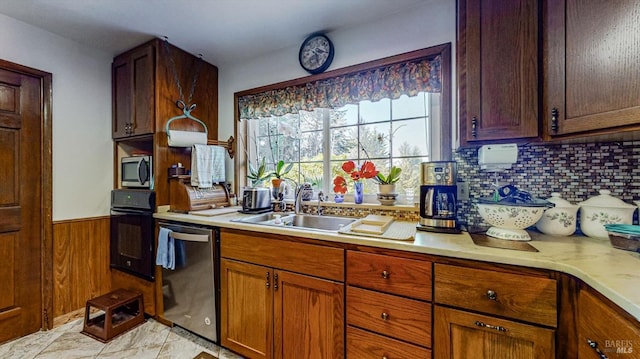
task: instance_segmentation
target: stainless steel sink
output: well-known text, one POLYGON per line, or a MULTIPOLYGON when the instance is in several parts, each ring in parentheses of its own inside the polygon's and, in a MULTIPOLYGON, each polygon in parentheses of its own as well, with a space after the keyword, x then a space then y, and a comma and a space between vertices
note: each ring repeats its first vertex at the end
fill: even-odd
POLYGON ((271 212, 233 220, 231 221, 264 225, 273 226, 279 226, 292 227, 316 230, 331 231, 336 231, 345 226, 355 221, 355 219, 351 218, 298 214, 281 214, 281 223, 275 223, 275 215, 279 214, 271 212))

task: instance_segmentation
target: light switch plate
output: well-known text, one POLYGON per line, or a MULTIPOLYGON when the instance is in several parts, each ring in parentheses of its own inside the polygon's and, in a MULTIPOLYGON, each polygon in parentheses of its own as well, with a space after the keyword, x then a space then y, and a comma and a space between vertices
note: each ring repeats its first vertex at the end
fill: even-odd
POLYGON ((468 201, 469 199, 469 185, 467 182, 459 181, 461 182, 457 182, 457 200, 462 201, 468 201))

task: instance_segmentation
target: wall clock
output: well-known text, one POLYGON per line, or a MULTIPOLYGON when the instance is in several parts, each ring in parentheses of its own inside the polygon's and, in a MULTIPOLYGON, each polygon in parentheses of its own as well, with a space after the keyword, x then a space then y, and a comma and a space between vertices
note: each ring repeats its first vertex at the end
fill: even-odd
POLYGON ((334 48, 332 43, 326 35, 322 34, 312 34, 304 40, 299 51, 299 62, 303 69, 312 74, 317 74, 326 70, 330 65, 334 56, 334 48))

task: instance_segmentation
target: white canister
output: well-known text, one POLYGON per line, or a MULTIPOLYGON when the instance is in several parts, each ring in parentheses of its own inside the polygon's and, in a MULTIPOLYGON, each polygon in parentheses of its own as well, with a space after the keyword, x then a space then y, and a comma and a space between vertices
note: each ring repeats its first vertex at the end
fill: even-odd
POLYGON ((578 205, 574 205, 560 197, 560 193, 553 192, 547 200, 555 205, 555 206, 546 210, 540 220, 536 224, 537 229, 546 234, 556 236, 570 236, 576 231, 577 213, 580 207, 578 205))
POLYGON ((578 204, 580 207, 580 228, 584 234, 590 237, 601 238, 608 238, 608 234, 604 226, 606 224, 632 224, 633 220, 633 213, 635 212, 636 206, 627 203, 617 198, 610 195, 612 193, 608 190, 599 190, 600 195, 592 197, 578 204))

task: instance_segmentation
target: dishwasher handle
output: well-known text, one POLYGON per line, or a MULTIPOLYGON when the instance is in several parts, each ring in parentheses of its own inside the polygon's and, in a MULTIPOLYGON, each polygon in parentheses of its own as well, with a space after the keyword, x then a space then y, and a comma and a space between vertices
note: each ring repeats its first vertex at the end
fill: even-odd
POLYGON ((197 242, 202 242, 207 243, 209 240, 209 235, 205 234, 191 234, 187 233, 177 232, 174 231, 169 234, 169 236, 175 239, 186 241, 197 242))

